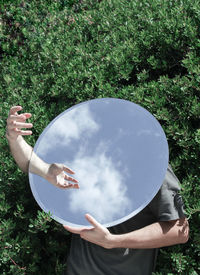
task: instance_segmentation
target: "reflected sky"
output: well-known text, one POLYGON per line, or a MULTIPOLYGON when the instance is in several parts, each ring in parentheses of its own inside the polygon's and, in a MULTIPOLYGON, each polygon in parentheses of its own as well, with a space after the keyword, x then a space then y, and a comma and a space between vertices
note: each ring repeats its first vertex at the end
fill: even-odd
POLYGON ((128 101, 116 99, 107 98, 92 100, 76 105, 62 113, 51 122, 43 132, 35 145, 34 150, 43 160, 49 163, 57 162, 62 163, 71 168, 76 172, 75 177, 79 182, 80 190, 62 190, 52 185, 37 175, 29 174, 31 189, 35 198, 44 211, 49 211, 53 213, 53 218, 59 222, 75 226, 88 225, 83 215, 89 213, 106 226, 111 226, 119 223, 135 215, 145 207, 152 199, 160 188, 164 178, 168 164, 168 147, 165 135, 160 125, 157 121, 150 113, 140 106, 128 101))
POLYGON ((69 207, 71 211, 75 214, 81 211, 98 217, 99 222, 104 223, 108 220, 112 220, 117 218, 120 211, 122 215, 125 215, 128 209, 131 211, 131 201, 128 197, 127 190, 125 183, 125 173, 122 171, 120 171, 120 161, 115 166, 115 164, 112 158, 106 155, 106 145, 100 143, 99 148, 98 146, 92 156, 87 156, 84 149, 79 152, 72 163, 69 164, 76 171, 76 177, 81 183, 79 192, 74 192, 69 194, 69 207))
POLYGON ((40 147, 39 145, 38 155, 42 158, 50 159, 52 155, 52 159, 54 159, 57 150, 61 148, 70 148, 70 143, 77 141, 79 141, 82 136, 87 139, 95 132, 99 130, 99 125, 95 122, 89 109, 89 106, 85 104, 85 105, 80 106, 80 108, 72 110, 63 114, 50 125, 47 128, 48 133, 46 133, 40 141, 40 147))

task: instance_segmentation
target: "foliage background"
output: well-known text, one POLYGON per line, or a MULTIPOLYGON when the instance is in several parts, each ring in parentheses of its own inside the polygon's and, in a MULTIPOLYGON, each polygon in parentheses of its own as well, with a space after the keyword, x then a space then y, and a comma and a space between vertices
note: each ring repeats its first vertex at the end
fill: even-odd
POLYGON ((16 274, 62 274, 70 244, 70 235, 58 224, 41 211, 32 197, 27 177, 17 168, 10 154, 5 135, 6 120, 10 106, 17 104, 23 106, 23 110, 32 113, 31 121, 34 125, 33 135, 25 139, 33 146, 42 131, 53 118, 72 105, 94 98, 109 97, 123 98, 141 105, 151 112, 160 122, 167 136, 170 149, 170 162, 182 185, 182 192, 190 224, 190 239, 186 244, 160 249, 156 274, 183 274, 193 275, 200 274, 200 240, 199 236, 200 214, 200 179, 199 174, 200 124, 200 34, 200 0, 129 0, 98 0, 60 0, 0 1, 0 77, 1 111, 0 122, 1 126, 0 179, 0 275, 16 274))

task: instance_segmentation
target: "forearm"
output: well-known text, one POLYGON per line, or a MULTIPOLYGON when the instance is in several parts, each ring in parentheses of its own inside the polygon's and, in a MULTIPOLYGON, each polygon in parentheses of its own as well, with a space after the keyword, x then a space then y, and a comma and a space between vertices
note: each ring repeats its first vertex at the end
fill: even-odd
POLYGON ((24 113, 19 115, 17 112, 22 110, 22 106, 13 106, 10 110, 7 121, 6 133, 6 137, 8 141, 11 153, 20 169, 24 172, 28 173, 29 169, 33 173, 37 174, 43 177, 46 177, 50 164, 46 163, 41 159, 33 152, 33 148, 25 141, 22 135, 31 135, 33 131, 25 131, 21 128, 32 128, 32 123, 26 123, 26 120, 31 117, 31 113, 24 113))
POLYGON ((27 173, 29 171, 42 177, 46 178, 46 177, 50 164, 49 164, 45 162, 41 159, 33 152, 33 148, 24 140, 22 136, 18 136, 17 139, 13 140, 8 137, 7 138, 8 140, 11 153, 20 169, 24 172, 27 173))
POLYGON ((19 136, 15 139, 9 139, 8 135, 7 137, 11 153, 20 169, 24 172, 28 174, 29 162, 31 158, 33 148, 24 140, 22 136, 19 136))
POLYGON ((50 167, 50 164, 45 162, 35 154, 35 153, 33 150, 29 166, 29 172, 36 174, 46 179, 48 174, 48 171, 50 167))
POLYGON ((160 222, 154 223, 143 228, 138 230, 136 230, 126 234, 116 235, 112 235, 111 244, 111 248, 125 248, 144 249, 157 248, 186 242, 188 238, 188 224, 185 218, 183 221, 179 220, 172 222, 160 222))

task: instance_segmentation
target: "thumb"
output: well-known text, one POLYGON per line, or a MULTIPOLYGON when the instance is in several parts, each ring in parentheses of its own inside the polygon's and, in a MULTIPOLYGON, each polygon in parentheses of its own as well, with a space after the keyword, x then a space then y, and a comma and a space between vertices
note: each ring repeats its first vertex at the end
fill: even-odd
POLYGON ((96 228, 100 227, 101 226, 100 223, 97 222, 91 215, 87 214, 86 213, 85 217, 91 225, 92 225, 96 228))

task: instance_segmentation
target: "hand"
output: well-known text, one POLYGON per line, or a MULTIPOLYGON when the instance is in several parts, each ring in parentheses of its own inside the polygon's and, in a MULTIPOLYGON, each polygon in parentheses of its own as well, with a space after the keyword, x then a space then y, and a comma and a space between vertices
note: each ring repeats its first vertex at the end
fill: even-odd
POLYGON ((112 242, 113 236, 109 231, 109 230, 96 221, 93 217, 88 214, 85 215, 86 218, 90 223, 93 227, 94 228, 85 228, 87 227, 78 228, 65 225, 63 225, 65 229, 71 232, 76 234, 80 234, 80 237, 88 241, 108 249, 112 248, 112 242))
POLYGON ((33 125, 30 123, 25 123, 27 119, 31 117, 31 114, 29 113, 24 113, 19 115, 17 112, 22 110, 22 107, 20 106, 14 106, 12 107, 11 108, 7 119, 7 123, 6 136, 8 140, 12 140, 15 141, 19 135, 31 135, 32 133, 32 131, 28 131, 20 130, 23 128, 32 128, 33 125))
POLYGON ((49 166, 46 177, 45 178, 51 183, 55 186, 61 188, 72 188, 79 189, 78 181, 72 177, 68 176, 65 172, 72 174, 74 174, 74 172, 63 164, 59 164, 55 163, 49 166), (74 184, 70 183, 72 182, 76 183, 74 184))

